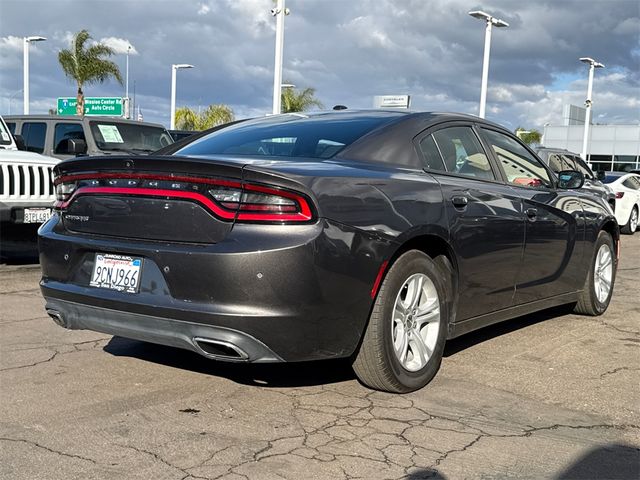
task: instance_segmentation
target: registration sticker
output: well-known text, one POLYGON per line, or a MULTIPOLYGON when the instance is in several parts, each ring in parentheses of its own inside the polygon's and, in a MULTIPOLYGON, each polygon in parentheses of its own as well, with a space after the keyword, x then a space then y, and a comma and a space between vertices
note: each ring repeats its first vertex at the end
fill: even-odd
POLYGON ((95 257, 95 262, 90 282, 90 286, 120 291, 127 293, 138 293, 141 271, 143 260, 139 258, 118 255, 97 253, 95 257))

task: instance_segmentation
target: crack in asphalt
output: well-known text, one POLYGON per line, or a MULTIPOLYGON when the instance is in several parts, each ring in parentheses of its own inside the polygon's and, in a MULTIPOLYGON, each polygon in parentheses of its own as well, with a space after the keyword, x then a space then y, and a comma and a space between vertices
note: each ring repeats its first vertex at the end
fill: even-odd
POLYGON ((29 347, 29 348, 14 350, 17 351, 42 350, 49 350, 54 353, 47 359, 28 364, 2 368, 0 372, 23 369, 37 366, 42 364, 49 363, 59 356, 90 350, 97 348, 101 342, 106 341, 103 339, 96 340, 92 340, 74 343, 54 345, 50 346, 29 347), (72 347, 74 350, 61 352, 55 348, 72 347), (93 344, 89 349, 83 349, 79 348, 80 345, 93 344))
MULTIPOLYGON (((60 353, 58 351, 54 351, 52 355, 48 358, 44 360, 29 364, 4 368, 0 369, 0 372, 22 369, 32 367, 53 361, 60 353)), ((43 349, 51 350, 52 349, 43 346, 43 349)))
POLYGON ((619 367, 609 371, 605 372, 600 375, 600 378, 617 373, 621 371, 640 371, 640 368, 624 366, 625 367, 619 367))
POLYGON ((152 457, 159 462, 169 467, 179 471, 184 475, 180 480, 184 480, 188 478, 191 478, 203 480, 210 480, 210 477, 205 477, 199 476, 192 474, 185 469, 173 464, 162 457, 158 454, 154 452, 144 449, 130 445, 114 444, 119 447, 136 451, 136 452, 145 454, 152 457))
MULTIPOLYGON (((288 392, 276 392, 291 400, 290 410, 300 433, 265 440, 266 444, 254 450, 249 459, 235 464, 221 463, 214 466, 229 468, 226 473, 213 477, 218 479, 232 473, 244 478, 249 478, 241 468, 275 458, 294 457, 307 461, 312 460, 329 465, 339 470, 345 479, 357 478, 349 473, 344 461, 351 458, 366 460, 369 465, 376 464, 378 469, 403 472, 398 478, 405 478, 414 469, 434 469, 452 455, 467 451, 485 438, 526 438, 541 432, 562 429, 586 430, 605 429, 625 430, 632 429, 640 430, 640 426, 631 424, 599 424, 585 425, 555 424, 538 427, 528 425, 520 426, 518 433, 492 433, 467 423, 464 418, 433 414, 415 405, 413 399, 403 408, 383 406, 373 397, 382 394, 373 391, 361 396, 352 396, 323 386, 320 390, 308 393, 288 392), (415 427, 423 427, 429 429, 466 435, 473 437, 462 445, 442 451, 415 445, 405 435, 408 430, 415 427), (309 404, 303 400, 316 397, 320 400, 328 393, 366 404, 347 408, 337 401, 331 404, 309 404), (393 458, 392 447, 407 449, 410 454, 410 465, 393 458), (428 466, 421 464, 419 450, 436 454, 435 460, 428 466), (386 422, 398 423, 396 431, 380 430, 379 426, 371 426, 371 422, 386 422), (321 421, 313 427, 304 422, 305 414, 315 414, 321 421), (375 409, 397 410, 398 416, 394 417, 393 411, 383 415, 373 413, 375 409), (429 424, 437 420, 452 423, 452 428, 429 424), (398 418, 402 412, 406 418, 398 418), (330 409, 342 410, 337 412, 330 409)), ((217 455, 231 449, 233 445, 212 451, 207 458, 196 465, 183 469, 187 472, 192 469, 208 465, 217 455)), ((472 420, 473 414, 467 419, 472 420)))
POLYGON ((3 325, 9 325, 14 323, 18 323, 27 322, 38 320, 47 320, 50 318, 45 315, 41 315, 41 316, 25 319, 21 319, 4 321, 0 321, 0 326, 3 325))
POLYGON ((629 330, 621 328, 606 322, 600 318, 590 317, 585 318, 585 319, 594 321, 595 322, 599 324, 617 331, 621 333, 629 334, 631 335, 640 336, 640 331, 633 330, 629 330))
POLYGON ((83 460, 98 465, 98 463, 96 460, 86 457, 74 454, 72 454, 52 449, 37 442, 32 441, 24 439, 18 439, 6 437, 0 437, 0 441, 5 441, 19 443, 24 443, 47 451, 61 456, 83 460))

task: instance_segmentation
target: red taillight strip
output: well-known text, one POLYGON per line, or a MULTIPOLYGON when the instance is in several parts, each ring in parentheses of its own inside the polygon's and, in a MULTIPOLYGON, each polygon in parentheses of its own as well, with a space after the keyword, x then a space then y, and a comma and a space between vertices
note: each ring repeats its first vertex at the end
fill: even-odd
POLYGON ((371 299, 375 299, 376 296, 381 283, 388 264, 388 261, 384 261, 381 265, 380 267, 374 283, 373 287, 371 291, 371 299))
POLYGON ((235 212, 227 211, 223 209, 210 199, 199 193, 195 192, 171 190, 142 188, 110 187, 82 187, 74 192, 70 198, 65 202, 61 204, 58 208, 65 209, 77 196, 96 194, 113 194, 142 196, 179 198, 197 201, 205 206, 215 214, 225 219, 230 220, 235 219, 235 212))
MULTIPOLYGON (((199 193, 186 191, 144 188, 110 187, 82 187, 75 191, 69 199, 64 202, 58 202, 55 208, 64 209, 77 197, 83 195, 107 194, 155 197, 174 198, 186 199, 196 201, 203 205, 216 215, 226 220, 233 220, 236 216, 236 212, 226 210, 222 208, 212 200, 199 193)), ((312 217, 308 203, 302 198, 296 198, 301 207, 301 211, 293 214, 263 213, 238 213, 236 220, 243 221, 258 221, 267 222, 290 221, 300 222, 310 220, 312 217)))

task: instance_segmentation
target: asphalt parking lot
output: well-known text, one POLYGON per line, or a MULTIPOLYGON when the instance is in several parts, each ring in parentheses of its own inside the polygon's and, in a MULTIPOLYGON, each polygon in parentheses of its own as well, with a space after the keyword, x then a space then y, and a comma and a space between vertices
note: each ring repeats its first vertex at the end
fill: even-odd
POLYGON ((370 391, 358 383, 346 362, 259 366, 218 364, 188 352, 85 331, 68 331, 56 326, 45 314, 38 286, 38 265, 0 265, 0 477, 8 479, 334 479, 583 478, 640 479, 640 236, 623 236, 622 257, 611 307, 605 315, 596 318, 571 315, 563 308, 527 316, 449 342, 440 373, 426 389, 403 396, 370 391))

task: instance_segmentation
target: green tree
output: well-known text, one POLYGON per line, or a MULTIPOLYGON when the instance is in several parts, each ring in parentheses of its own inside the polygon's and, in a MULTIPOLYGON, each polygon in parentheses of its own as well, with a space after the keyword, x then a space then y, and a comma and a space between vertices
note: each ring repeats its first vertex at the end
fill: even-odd
POLYGON ((73 37, 70 49, 64 49, 59 52, 58 57, 59 62, 66 76, 77 83, 77 98, 76 115, 84 116, 84 94, 83 87, 90 84, 103 83, 113 76, 122 85, 122 78, 118 66, 107 58, 115 54, 114 50, 106 45, 99 43, 86 46, 91 37, 88 31, 83 29, 73 37))
POLYGON ((182 107, 176 110, 176 128, 183 130, 203 130, 226 123, 231 122, 235 119, 233 111, 229 106, 222 104, 210 105, 200 113, 188 107, 182 107))
MULTIPOLYGON (((315 98, 315 88, 307 88, 303 90, 299 90, 293 87, 286 87, 282 89, 281 98, 281 113, 300 112, 308 110, 314 107, 323 108, 322 102, 315 98)), ((285 81, 284 83, 289 83, 285 81)))
POLYGON ((525 143, 529 145, 540 144, 542 138, 542 134, 536 129, 527 130, 521 127, 515 128, 515 134, 525 143))

